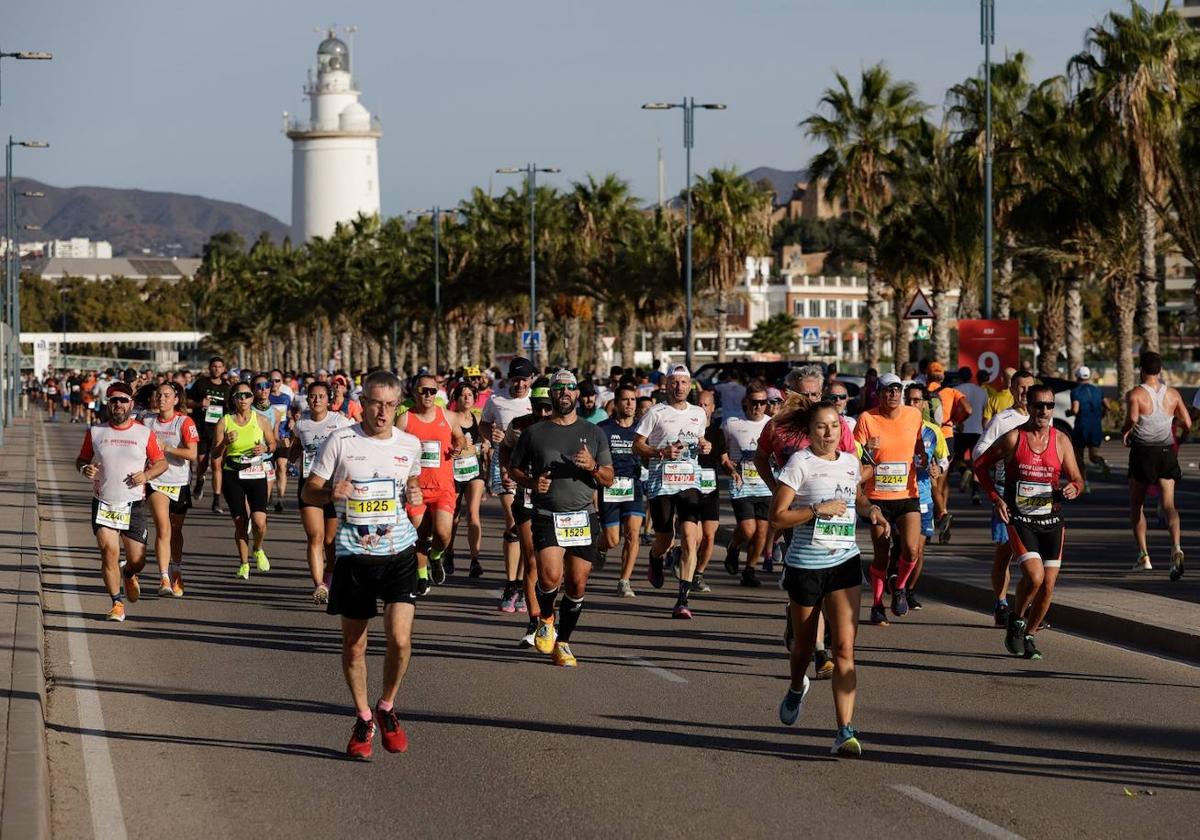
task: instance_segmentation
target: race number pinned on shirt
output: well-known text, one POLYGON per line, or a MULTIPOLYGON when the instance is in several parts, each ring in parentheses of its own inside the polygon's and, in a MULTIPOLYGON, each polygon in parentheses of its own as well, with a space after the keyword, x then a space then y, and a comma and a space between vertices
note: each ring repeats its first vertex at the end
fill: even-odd
POLYGON ((435 469, 440 466, 441 460, 441 443, 438 441, 422 441, 420 463, 422 469, 435 469))
POLYGON ((744 487, 759 487, 764 486, 764 482, 756 466, 753 461, 743 461, 740 465, 741 474, 744 487))
POLYGON ((179 502, 182 488, 180 485, 165 485, 152 482, 150 485, 154 490, 161 493, 173 502, 179 502))
POLYGON ((701 468, 700 473, 700 490, 703 495, 714 491, 717 489, 717 480, 715 468, 701 468))
POLYGON ((847 509, 843 514, 834 516, 819 516, 813 522, 813 528, 812 545, 833 550, 843 550, 855 545, 856 516, 852 504, 847 509))
MULTIPOLYGON (((473 452, 471 453, 454 458, 453 464, 454 480, 461 482, 470 481, 480 476, 480 468, 478 457, 473 452)), ((423 452, 422 463, 422 468, 425 466, 423 452)))
POLYGON ((266 468, 260 457, 255 460, 239 470, 238 475, 240 479, 245 480, 266 479, 266 468))
POLYGON ((664 486, 673 487, 680 487, 691 484, 694 479, 694 466, 688 462, 667 462, 663 464, 662 481, 664 486))
POLYGON ((553 518, 556 541, 559 546, 563 548, 590 545, 592 541, 589 515, 587 511, 554 513, 553 518))
POLYGON ((220 421, 224 414, 223 405, 210 403, 205 410, 204 421, 209 424, 215 424, 220 421))
POLYGON ((604 502, 617 503, 621 503, 633 501, 634 497, 633 477, 626 477, 618 476, 613 479, 612 485, 604 489, 603 498, 604 502))
POLYGON ((1053 513, 1053 489, 1049 483, 1032 482, 1019 480, 1016 484, 1016 505, 1018 513, 1025 516, 1037 517, 1048 516, 1053 513))
POLYGON ((374 479, 352 480, 352 492, 346 503, 346 520, 349 524, 366 526, 393 525, 397 520, 396 481, 390 478, 372 478, 374 479))
POLYGON ((125 531, 130 529, 132 502, 109 504, 99 500, 95 520, 96 524, 116 530, 125 531))
POLYGON ((909 466, 908 462, 883 462, 876 465, 875 470, 875 488, 882 491, 902 491, 906 489, 908 484, 909 466))
POLYGON ((301 477, 307 478, 310 472, 316 456, 317 450, 315 446, 311 447, 305 447, 302 453, 301 477))

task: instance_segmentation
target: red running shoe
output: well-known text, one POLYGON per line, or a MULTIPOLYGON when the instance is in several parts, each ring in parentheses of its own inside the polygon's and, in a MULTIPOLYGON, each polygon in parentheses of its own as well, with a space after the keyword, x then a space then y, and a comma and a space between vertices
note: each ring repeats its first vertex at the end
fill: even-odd
POLYGON ((347 747, 346 753, 348 757, 363 760, 370 759, 372 752, 372 744, 375 731, 375 721, 356 718, 352 735, 347 747))
POLYGON ((381 739, 385 750, 391 753, 405 752, 408 747, 408 740, 405 731, 401 726, 394 709, 385 711, 377 707, 374 713, 381 735, 381 739))

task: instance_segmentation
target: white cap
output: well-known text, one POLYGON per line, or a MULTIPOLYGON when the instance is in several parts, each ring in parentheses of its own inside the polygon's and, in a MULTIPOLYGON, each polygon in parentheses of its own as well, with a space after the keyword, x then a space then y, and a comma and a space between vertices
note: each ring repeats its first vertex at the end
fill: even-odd
POLYGON ((577 378, 570 370, 564 368, 555 373, 551 381, 551 387, 558 384, 577 385, 577 378))
POLYGON ((1085 365, 1077 368, 1075 372, 1075 378, 1081 380, 1088 380, 1091 376, 1091 372, 1089 367, 1085 365))
POLYGON ((903 384, 899 376, 894 373, 886 373, 881 376, 878 381, 878 385, 881 390, 893 386, 903 384))
POLYGON ((688 368, 682 364, 677 364, 669 367, 666 374, 668 378, 676 376, 682 376, 691 379, 691 374, 688 368))

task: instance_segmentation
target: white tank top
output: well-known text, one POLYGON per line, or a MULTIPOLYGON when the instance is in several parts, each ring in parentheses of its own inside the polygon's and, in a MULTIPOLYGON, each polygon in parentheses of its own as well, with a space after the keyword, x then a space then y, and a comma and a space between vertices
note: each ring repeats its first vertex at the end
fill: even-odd
POLYGON ((1143 383, 1138 386, 1150 395, 1152 406, 1152 413, 1140 415, 1132 430, 1132 440, 1139 445, 1166 446, 1174 444, 1172 432, 1173 416, 1164 410, 1164 401, 1169 387, 1160 382, 1157 390, 1152 389, 1149 385, 1143 383))
MULTIPOLYGON (((155 435, 161 447, 181 447, 198 440, 198 433, 191 418, 177 412, 171 421, 166 423, 161 422, 156 414, 147 415, 143 421, 144 425, 155 435)), ((164 473, 150 483, 152 487, 167 486, 183 486, 189 484, 191 477, 191 462, 178 456, 167 454, 168 469, 164 473)))

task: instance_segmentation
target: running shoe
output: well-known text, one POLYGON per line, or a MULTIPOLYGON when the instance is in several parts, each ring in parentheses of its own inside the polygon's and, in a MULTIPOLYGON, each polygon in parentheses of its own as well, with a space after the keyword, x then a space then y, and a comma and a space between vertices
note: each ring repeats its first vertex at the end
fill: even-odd
POLYGON ((607 560, 607 550, 602 550, 597 553, 597 558, 594 564, 594 569, 602 569, 606 566, 607 560))
POLYGON ((619 597, 626 598, 635 598, 636 594, 632 588, 630 581, 625 579, 619 579, 617 583, 617 593, 619 597))
POLYGON ((172 584, 172 594, 177 598, 183 597, 184 591, 181 572, 175 572, 172 577, 171 586, 172 584))
POLYGON ((730 576, 736 576, 739 574, 740 564, 739 559, 740 551, 740 547, 730 544, 726 549, 726 553, 724 561, 724 568, 730 576))
POLYGON ((909 605, 905 588, 898 588, 893 591, 891 602, 891 610, 894 616, 901 617, 905 615, 909 612, 909 605))
POLYGON ((140 585, 136 574, 124 578, 124 587, 125 595, 130 603, 135 603, 139 600, 140 594, 140 585))
POLYGON ((753 567, 746 567, 741 574, 740 585, 746 587, 756 587, 761 586, 761 582, 757 576, 753 567))
POLYGON ((693 618, 693 615, 688 606, 678 602, 673 609, 672 614, 672 618, 689 620, 693 618))
POLYGON ((204 479, 200 479, 195 484, 192 491, 193 500, 198 501, 203 498, 205 490, 205 483, 204 479))
POLYGON ((1112 477, 1111 468, 1106 460, 1101 460, 1100 464, 1101 466, 1102 476, 1105 481, 1111 481, 1112 477))
POLYGON ((211 512, 216 515, 224 515, 225 512, 217 498, 215 498, 211 507, 211 512))
POLYGON ((896 588, 896 583, 898 579, 898 575, 893 573, 887 575, 885 579, 885 594, 892 595, 896 588))
POLYGON ((428 563, 430 577, 433 584, 438 585, 444 584, 446 579, 446 571, 442 561, 443 555, 439 552, 434 551, 429 554, 428 563))
POLYGON ((566 642, 557 642, 553 652, 553 664, 564 667, 577 667, 577 660, 566 642))
POLYGON ((692 585, 692 591, 696 592, 705 593, 711 592, 711 588, 707 583, 701 573, 697 573, 693 576, 692 585))
POLYGON ((235 577, 245 580, 248 580, 249 576, 249 563, 247 562, 239 565, 239 566, 235 572, 235 577))
POLYGON ((966 470, 963 470, 960 476, 959 487, 959 491, 964 494, 970 490, 972 476, 970 472, 966 470))
POLYGON ((1184 576, 1184 553, 1180 547, 1176 546, 1172 554, 1171 567, 1169 577, 1171 581, 1179 581, 1184 576))
POLYGON ((524 649, 531 649, 535 647, 535 633, 531 631, 522 636, 518 644, 518 647, 524 649))
POLYGON ((837 755, 860 756, 862 753, 862 748, 860 743, 857 738, 857 732, 849 724, 840 728, 836 734, 834 744, 831 750, 831 754, 837 755))
POLYGON ((312 594, 313 603, 317 605, 328 604, 329 590, 323 583, 316 586, 312 594))
POLYGON ((998 602, 994 609, 994 625, 997 627, 1007 627, 1007 621, 1010 610, 1009 605, 1005 602, 998 602))
POLYGON ((810 681, 806 674, 803 678, 802 689, 798 692, 789 688, 779 706, 779 720, 786 726, 794 725, 802 712, 804 701, 810 688, 810 681))
POLYGON ((283 513, 283 505, 281 501, 276 501, 274 507, 274 511, 277 513, 283 513))
POLYGON ((870 616, 869 620, 871 624, 882 626, 887 626, 889 623, 886 616, 886 612, 882 604, 878 605, 873 605, 870 612, 870 616))
POLYGON ((952 513, 946 512, 940 520, 938 532, 939 544, 948 544, 951 539, 951 529, 954 516, 952 513))
POLYGON ((1139 551, 1138 555, 1132 568, 1133 571, 1148 571, 1153 569, 1153 567, 1148 552, 1143 551, 1139 551))
POLYGON ((657 557, 651 552, 649 559, 647 573, 648 580, 652 587, 656 589, 662 588, 664 580, 663 557, 657 557))
POLYGON ((1036 646, 1033 634, 1025 634, 1023 638, 1023 652, 1024 658, 1032 660, 1041 660, 1043 656, 1036 646))
POLYGON ((373 739, 376 727, 373 720, 364 720, 360 718, 356 718, 351 737, 346 750, 347 757, 364 760, 371 758, 373 739))
POLYGON ((1015 614, 1015 612, 1010 612, 1007 621, 1007 625, 1005 639, 1005 647, 1011 655, 1018 656, 1023 654, 1023 650, 1022 641, 1025 634, 1026 622, 1015 614))
POLYGON ((534 640, 535 646, 539 652, 546 654, 552 653, 555 649, 555 644, 557 639, 557 635, 554 624, 553 619, 539 619, 538 626, 534 636, 534 640))
POLYGON ((823 649, 819 649, 814 652, 814 678, 817 680, 826 680, 832 677, 834 670, 834 666, 832 658, 828 651, 823 649))
POLYGON ((408 740, 405 731, 401 725, 394 708, 386 711, 377 707, 374 711, 374 716, 380 732, 382 744, 387 752, 394 753, 406 752, 408 746, 408 740))
POLYGON ((515 609, 517 613, 527 613, 526 597, 523 591, 518 591, 515 601, 515 609))
POLYGON ((416 585, 415 593, 418 597, 422 597, 428 594, 429 590, 429 579, 418 577, 416 585))
POLYGON ((906 594, 908 605, 911 610, 918 611, 922 611, 922 604, 917 600, 915 592, 908 590, 906 594))
POLYGON ((507 613, 516 613, 516 607, 517 590, 510 586, 506 586, 503 592, 499 607, 500 611, 507 613))
POLYGON ((478 558, 476 557, 470 559, 469 578, 478 578, 483 576, 484 570, 478 558))
POLYGON ((981 497, 977 495, 973 495, 971 499, 971 504, 974 506, 981 506, 982 502, 981 497))
POLYGON ((157 594, 160 596, 174 597, 171 582, 169 576, 164 576, 160 578, 160 586, 157 594))
POLYGON ((269 571, 271 567, 264 550, 260 548, 254 552, 254 556, 256 564, 257 571, 265 573, 269 571))
POLYGON ((454 552, 448 548, 443 555, 443 566, 446 576, 450 576, 454 574, 456 569, 454 561, 454 552))
POLYGON ((640 538, 640 545, 644 547, 652 545, 653 541, 653 536, 649 534, 642 534, 640 538))
POLYGON ((664 557, 664 568, 672 572, 678 580, 679 573, 681 554, 681 549, 678 545, 670 548, 664 557))
POLYGON ((125 608, 123 602, 118 601, 113 603, 111 608, 106 617, 108 621, 124 622, 126 617, 125 608))

